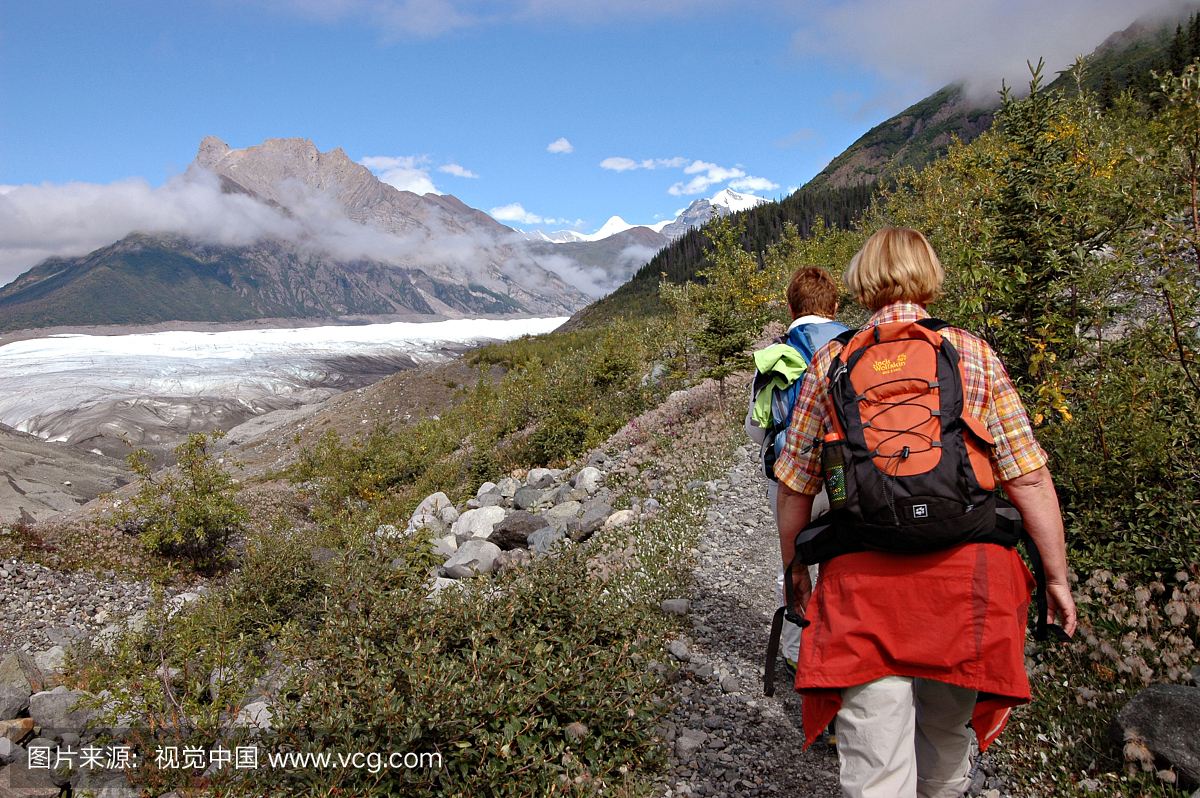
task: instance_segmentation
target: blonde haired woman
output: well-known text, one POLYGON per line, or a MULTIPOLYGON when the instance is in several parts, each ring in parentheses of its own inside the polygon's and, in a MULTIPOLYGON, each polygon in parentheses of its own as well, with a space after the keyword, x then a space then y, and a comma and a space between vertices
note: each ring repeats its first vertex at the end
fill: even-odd
MULTIPOLYGON (((942 551, 914 555, 858 550, 823 562, 822 576, 815 594, 803 567, 793 575, 797 599, 811 625, 803 637, 796 687, 802 693, 806 742, 810 744, 835 714, 843 794, 868 798, 958 798, 968 787, 971 720, 982 748, 991 742, 1004 726, 1012 706, 1030 700, 1023 658, 1026 615, 1033 580, 1016 551, 993 543, 968 543, 942 551)), ((991 471, 1020 513, 1044 560, 1050 616, 1071 635, 1077 622, 1069 587, 1061 512, 1043 451, 1034 438, 1028 417, 1002 364, 985 341, 952 326, 938 332, 957 349, 962 364, 964 412, 984 421, 996 444, 990 456, 991 471)), ((867 327, 928 318, 925 306, 938 297, 945 274, 934 250, 918 230, 887 227, 874 234, 852 261, 843 279, 853 298, 873 313, 867 327)), ((779 536, 785 564, 793 558, 795 538, 810 520, 813 498, 823 487, 819 443, 831 429, 827 374, 842 345, 835 340, 817 352, 801 386, 784 449, 777 463, 779 536)))

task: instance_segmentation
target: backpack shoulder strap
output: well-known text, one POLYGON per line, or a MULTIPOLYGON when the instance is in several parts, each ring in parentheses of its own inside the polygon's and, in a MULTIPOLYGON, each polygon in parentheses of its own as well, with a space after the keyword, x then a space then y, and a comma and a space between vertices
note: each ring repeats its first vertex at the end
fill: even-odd
POLYGON ((833 341, 838 343, 844 348, 850 341, 860 330, 854 329, 847 329, 834 338, 833 341))
POLYGON ((952 326, 951 324, 943 320, 931 317, 915 322, 919 325, 925 328, 936 332, 952 326))

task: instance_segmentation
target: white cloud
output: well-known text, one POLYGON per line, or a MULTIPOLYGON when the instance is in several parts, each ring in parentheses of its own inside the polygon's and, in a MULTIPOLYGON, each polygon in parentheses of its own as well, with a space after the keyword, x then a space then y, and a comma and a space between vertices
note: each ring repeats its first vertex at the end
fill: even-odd
POLYGON ((400 190, 422 195, 430 193, 437 194, 444 193, 437 189, 429 175, 427 165, 428 159, 423 156, 404 156, 400 157, 382 156, 369 156, 361 159, 360 163, 369 169, 384 182, 400 190))
POLYGON ((549 152, 559 154, 569 154, 573 152, 574 148, 567 139, 565 137, 560 138, 548 145, 547 150, 549 152))
POLYGON ((0 184, 0 195, 6 194, 18 188, 18 186, 0 184))
POLYGON ((668 193, 677 196, 686 196, 704 193, 714 185, 731 180, 747 177, 746 173, 738 168, 725 168, 713 163, 696 160, 684 169, 684 174, 695 175, 688 183, 678 182, 668 189, 668 193))
POLYGON ((600 162, 601 168, 621 172, 639 169, 653 170, 660 168, 678 168, 684 166, 688 162, 686 158, 679 157, 664 159, 646 159, 640 162, 626 157, 609 157, 600 162))
POLYGON ((1029 76, 1026 62, 1046 58, 1048 78, 1070 65, 1076 54, 1088 54, 1114 31, 1122 30, 1144 15, 1159 15, 1185 7, 1179 0, 1059 0, 1051 4, 1037 0, 847 0, 838 3, 826 0, 810 9, 793 42, 798 52, 819 58, 831 56, 852 65, 871 68, 889 84, 884 94, 902 93, 906 99, 893 96, 888 100, 906 102, 950 82, 964 80, 981 96, 994 97, 1002 78, 1017 87, 1025 85, 1029 76))
POLYGON ((457 164, 451 163, 438 167, 438 171, 459 177, 477 179, 479 175, 457 164))
POLYGON ((490 211, 490 215, 497 220, 507 222, 514 222, 527 225, 543 224, 547 221, 539 216, 526 211, 520 203, 511 203, 511 204, 494 208, 490 211))
POLYGON ((750 176, 729 182, 729 188, 734 190, 743 192, 770 191, 779 188, 779 185, 765 178, 750 176))

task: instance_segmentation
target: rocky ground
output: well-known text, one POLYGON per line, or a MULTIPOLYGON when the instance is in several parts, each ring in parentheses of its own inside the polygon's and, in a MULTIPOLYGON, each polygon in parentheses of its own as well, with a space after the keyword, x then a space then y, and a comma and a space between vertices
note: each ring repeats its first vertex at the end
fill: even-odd
MULTIPOLYGON (((708 491, 710 504, 700 542, 692 595, 670 607, 684 616, 692 631, 672 643, 671 654, 681 664, 683 677, 672 684, 679 703, 664 724, 673 755, 662 793, 665 798, 688 796, 838 796, 836 749, 824 740, 803 751, 799 700, 782 669, 776 672, 777 694, 769 699, 762 694, 762 667, 774 601, 774 581, 778 544, 753 446, 739 446, 724 476, 694 488, 708 491)), ((151 582, 108 570, 97 573, 9 558, 0 567, 0 659, 15 648, 29 653, 37 666, 48 672, 61 662, 62 650, 79 636, 96 634, 115 619, 135 614, 150 604, 151 582)), ((403 422, 436 412, 448 393, 464 383, 469 371, 460 363, 406 373, 331 401, 318 411, 230 437, 230 454, 249 463, 246 470, 256 476, 284 466, 328 428, 343 434, 364 430, 379 422, 403 422)), ((715 405, 715 389, 695 387, 689 400, 678 396, 624 428, 606 446, 612 462, 602 463, 605 473, 630 477, 624 489, 645 497, 677 488, 678 462, 699 449, 718 449, 737 435, 729 414, 696 410, 700 402, 715 405), (657 451, 651 435, 676 436, 673 445, 657 451)), ((1000 798, 1003 781, 985 761, 973 791, 1000 798)), ((251 486, 250 494, 287 493, 286 487, 260 483, 251 486)), ((167 592, 185 592, 183 601, 206 588, 182 584, 167 592)))

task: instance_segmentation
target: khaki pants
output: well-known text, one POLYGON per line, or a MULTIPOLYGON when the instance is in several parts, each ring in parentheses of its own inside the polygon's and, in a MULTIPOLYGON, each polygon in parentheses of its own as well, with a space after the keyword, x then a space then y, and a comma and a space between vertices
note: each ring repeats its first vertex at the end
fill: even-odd
POLYGON ((970 750, 973 731, 968 726, 976 701, 976 691, 925 679, 891 676, 842 690, 842 708, 837 714, 836 731, 843 795, 849 798, 959 798, 969 786, 970 750))

